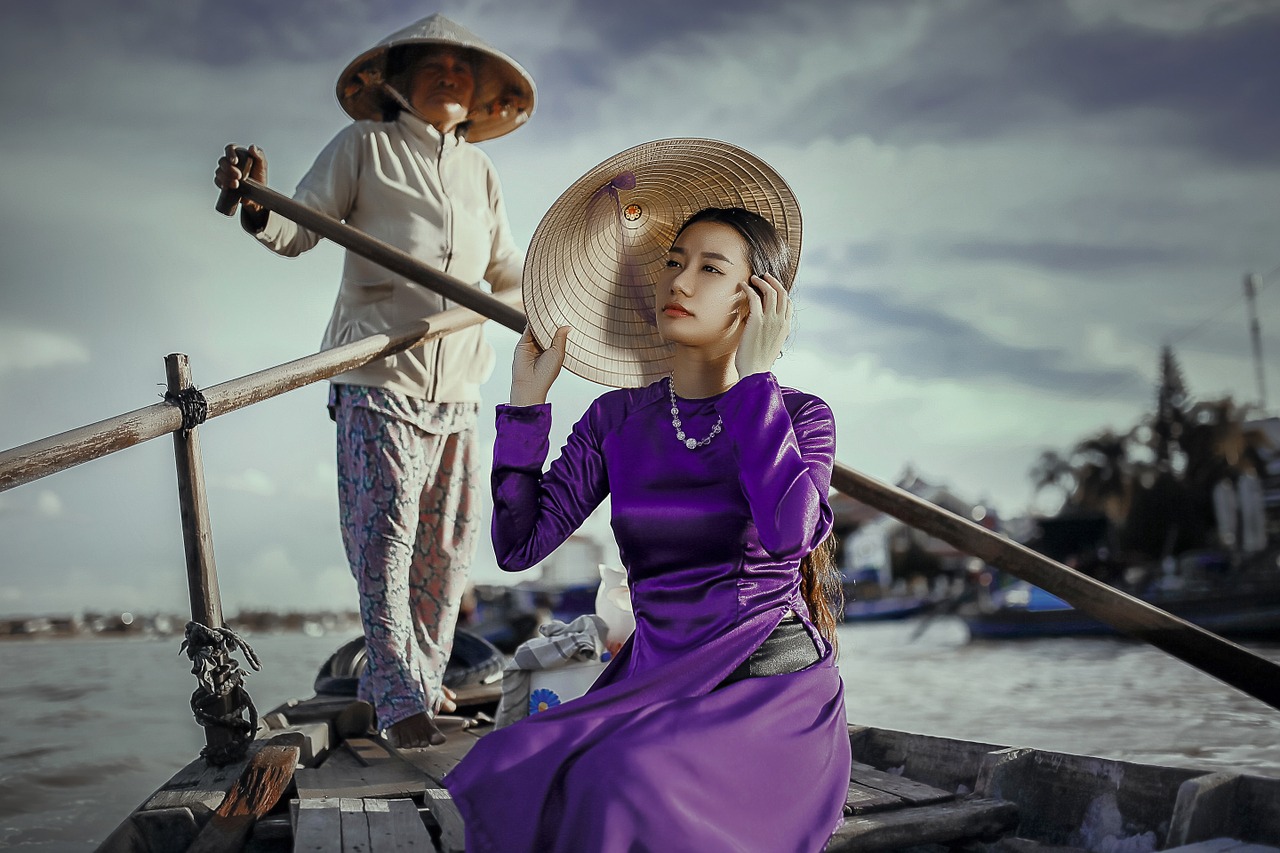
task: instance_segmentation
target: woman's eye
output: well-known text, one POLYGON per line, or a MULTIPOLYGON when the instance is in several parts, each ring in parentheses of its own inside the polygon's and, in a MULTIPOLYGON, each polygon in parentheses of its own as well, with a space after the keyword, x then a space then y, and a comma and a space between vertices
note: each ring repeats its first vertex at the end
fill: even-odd
POLYGON ((679 266, 679 262, 673 259, 667 259, 666 264, 667 268, 674 268, 679 266))
POLYGON ((709 264, 702 267, 703 271, 719 274, 722 272, 717 268, 709 264))

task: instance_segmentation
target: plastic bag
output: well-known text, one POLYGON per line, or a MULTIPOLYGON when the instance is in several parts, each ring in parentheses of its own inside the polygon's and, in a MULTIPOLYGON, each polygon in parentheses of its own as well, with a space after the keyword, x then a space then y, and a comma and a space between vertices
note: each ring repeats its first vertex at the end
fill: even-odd
POLYGON ((597 591, 595 603, 596 614, 604 620, 608 628, 606 642, 606 646, 611 655, 615 655, 634 630, 635 622, 625 569, 604 564, 599 564, 601 581, 597 591))

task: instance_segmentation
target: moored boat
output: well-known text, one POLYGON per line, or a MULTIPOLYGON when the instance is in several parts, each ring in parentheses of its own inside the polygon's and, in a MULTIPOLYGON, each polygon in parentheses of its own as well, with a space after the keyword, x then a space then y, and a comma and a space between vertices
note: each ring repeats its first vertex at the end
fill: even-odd
MULTIPOLYGON (((1208 589, 1152 591, 1141 595, 1142 600, 1201 627, 1223 636, 1254 640, 1280 641, 1280 571, 1271 576, 1220 584, 1208 589)), ((1064 600, 1025 582, 993 594, 989 604, 965 609, 960 614, 972 638, 980 640, 1072 636, 1116 636, 1120 633, 1108 624, 1074 608, 1064 600)))

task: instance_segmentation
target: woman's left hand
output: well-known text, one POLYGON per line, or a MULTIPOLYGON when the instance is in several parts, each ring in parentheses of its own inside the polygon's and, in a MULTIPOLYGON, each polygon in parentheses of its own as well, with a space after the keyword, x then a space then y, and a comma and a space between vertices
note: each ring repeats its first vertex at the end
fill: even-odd
POLYGON ((735 356, 735 366, 740 378, 756 373, 768 372, 781 353, 781 348, 790 332, 792 319, 792 303, 782 283, 771 274, 762 276, 754 275, 742 285, 749 309, 742 337, 735 356))

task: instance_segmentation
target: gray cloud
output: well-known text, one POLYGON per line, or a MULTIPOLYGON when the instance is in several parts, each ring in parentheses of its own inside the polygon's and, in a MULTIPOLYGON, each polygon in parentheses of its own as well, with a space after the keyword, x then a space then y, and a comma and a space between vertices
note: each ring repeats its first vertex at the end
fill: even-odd
POLYGON ((985 380, 1007 382, 1064 395, 1105 396, 1112 399, 1130 399, 1134 394, 1147 392, 1149 380, 1132 370, 1102 367, 1072 366, 1070 353, 1057 348, 1032 348, 1005 344, 977 327, 931 307, 893 300, 878 292, 812 284, 806 286, 807 297, 815 307, 839 313, 844 323, 838 332, 828 332, 823 348, 833 352, 848 351, 851 340, 858 350, 872 352, 885 367, 901 375, 927 380, 946 379, 970 382, 985 380))
POLYGON ((1041 131, 1067 116, 1104 120, 1119 113, 1147 112, 1145 133, 1129 142, 1157 147, 1184 147, 1223 160, 1263 163, 1280 163, 1280 109, 1274 85, 1280 74, 1280 10, 1274 7, 1243 19, 1181 31, 1167 31, 1114 20, 1088 27, 1073 19, 1063 3, 1014 4, 994 1, 941 6, 910 53, 882 73, 838 72, 819 94, 819 100, 844 106, 828 113, 815 129, 841 137, 864 134, 892 143, 948 142, 994 138, 1015 128, 1041 131))
POLYGON ((1024 243, 993 241, 964 241, 950 244, 941 253, 944 257, 983 262, 1010 262, 1029 265, 1051 271, 1085 273, 1113 272, 1136 267, 1165 265, 1191 261, 1197 257, 1196 252, 1188 247, 1170 247, 1131 245, 1095 245, 1043 241, 1024 243))

